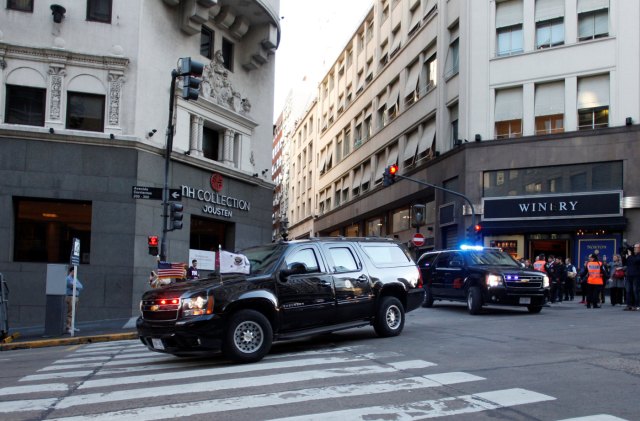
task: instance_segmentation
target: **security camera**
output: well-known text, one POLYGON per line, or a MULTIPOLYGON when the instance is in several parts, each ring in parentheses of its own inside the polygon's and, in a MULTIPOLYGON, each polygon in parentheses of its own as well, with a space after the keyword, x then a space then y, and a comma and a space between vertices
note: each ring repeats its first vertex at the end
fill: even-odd
POLYGON ((157 131, 158 130, 154 129, 149 132, 148 133, 148 137, 152 137, 157 131))

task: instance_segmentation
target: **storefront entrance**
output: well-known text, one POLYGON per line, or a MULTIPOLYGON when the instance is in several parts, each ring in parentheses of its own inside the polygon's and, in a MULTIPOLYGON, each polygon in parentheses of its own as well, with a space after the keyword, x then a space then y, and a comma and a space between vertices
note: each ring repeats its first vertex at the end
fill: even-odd
POLYGON ((210 251, 217 251, 219 246, 225 250, 234 250, 235 246, 233 243, 234 228, 233 224, 229 224, 206 218, 191 216, 190 244, 188 248, 192 249, 210 251))
POLYGON ((569 240, 546 240, 531 240, 529 244, 529 255, 530 259, 535 259, 537 255, 544 254, 547 258, 551 255, 562 258, 563 260, 567 257, 571 257, 569 246, 569 240))

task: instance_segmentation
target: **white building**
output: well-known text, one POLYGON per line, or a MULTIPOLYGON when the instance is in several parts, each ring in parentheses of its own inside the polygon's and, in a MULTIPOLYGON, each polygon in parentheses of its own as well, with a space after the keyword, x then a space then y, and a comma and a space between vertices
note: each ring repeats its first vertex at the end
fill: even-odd
POLYGON ((271 149, 274 82, 274 55, 280 39, 279 0, 254 0, 239 2, 228 0, 86 0, 59 0, 56 5, 32 0, 9 0, 0 12, 0 170, 2 174, 0 204, 4 217, 0 225, 0 268, 11 289, 11 325, 26 326, 43 324, 46 264, 67 263, 72 237, 81 238, 82 254, 79 276, 86 285, 79 311, 79 321, 136 316, 140 293, 148 287, 149 270, 155 267, 157 259, 147 253, 147 236, 163 234, 163 210, 161 201, 133 199, 133 186, 164 187, 164 161, 167 126, 175 127, 168 186, 182 194, 184 209, 183 229, 167 233, 169 260, 186 263, 191 257, 222 248, 232 250, 271 241, 271 149), (176 93, 170 92, 173 71, 183 56, 206 64, 198 100, 183 99, 182 78, 178 76, 176 93), (176 95, 172 122, 169 117, 170 96, 176 95))
MULTIPOLYGON (((481 241, 486 245, 500 245, 519 257, 534 257, 541 252, 570 257, 580 263, 588 251, 598 249, 610 256, 618 251, 624 238, 634 241, 640 238, 640 189, 637 184, 638 136, 640 114, 639 3, 620 0, 377 0, 318 87, 318 102, 312 116, 318 121, 313 134, 304 131, 305 113, 297 128, 302 142, 291 162, 303 162, 304 146, 313 142, 313 160, 300 168, 301 178, 312 172, 311 205, 297 193, 290 196, 290 238, 317 235, 394 236, 408 244, 417 229, 427 237, 424 248, 454 246, 463 241, 473 221, 481 225, 481 241), (399 174, 428 184, 399 179, 390 188, 381 186, 385 167, 399 164, 399 174), (416 228, 412 205, 426 205, 424 225, 416 228), (442 189, 464 194, 469 202, 442 189)), ((290 192, 304 181, 293 180, 290 192)))

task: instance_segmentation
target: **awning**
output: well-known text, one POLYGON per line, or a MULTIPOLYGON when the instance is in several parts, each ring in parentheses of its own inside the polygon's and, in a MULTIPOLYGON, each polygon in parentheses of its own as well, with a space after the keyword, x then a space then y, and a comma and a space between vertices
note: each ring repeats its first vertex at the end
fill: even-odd
POLYGON ((391 109, 393 107, 398 103, 399 89, 399 85, 400 85, 398 81, 397 81, 391 86, 390 91, 390 93, 387 100, 387 110, 391 109))
POLYGON ((355 189, 360 187, 362 180, 362 171, 361 169, 357 169, 354 174, 354 176, 352 184, 352 188, 355 189))
POLYGON ((422 136, 418 145, 418 154, 421 154, 431 147, 434 139, 436 128, 435 119, 433 119, 424 127, 422 136))
POLYGON ((404 95, 405 98, 413 93, 416 89, 418 80, 420 73, 420 63, 416 62, 410 68, 408 72, 404 95))
POLYGON ((416 151, 418 143, 419 135, 419 130, 415 130, 409 134, 407 138, 406 145, 403 154, 403 162, 414 158, 416 151))
MULTIPOLYGON (((363 171, 362 180, 362 185, 371 181, 371 166, 370 164, 366 164, 363 171)), ((380 178, 382 178, 382 174, 380 174, 380 178)))
POLYGON ((389 154, 387 160, 387 166, 394 165, 398 164, 398 147, 396 144, 389 152, 389 154))

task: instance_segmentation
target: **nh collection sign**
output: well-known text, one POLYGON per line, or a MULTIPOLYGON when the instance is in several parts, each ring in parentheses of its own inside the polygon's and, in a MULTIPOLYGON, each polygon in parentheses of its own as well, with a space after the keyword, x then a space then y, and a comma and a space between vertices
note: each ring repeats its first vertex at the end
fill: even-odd
POLYGON ((183 197, 197 200, 203 202, 202 212, 207 214, 229 218, 233 218, 233 210, 237 209, 242 211, 249 212, 251 208, 251 202, 231 196, 225 195, 218 193, 222 190, 223 184, 223 179, 221 175, 215 173, 211 176, 210 183, 213 191, 206 189, 200 189, 184 185, 181 186, 181 193, 183 197))
POLYGON ((535 195, 489 198, 483 198, 483 221, 500 221, 517 220, 587 218, 594 217, 614 217, 623 215, 621 205, 622 191, 612 191, 608 192, 594 192, 548 195, 535 195))

